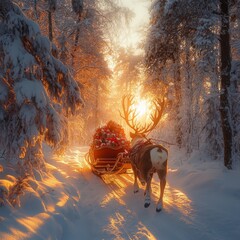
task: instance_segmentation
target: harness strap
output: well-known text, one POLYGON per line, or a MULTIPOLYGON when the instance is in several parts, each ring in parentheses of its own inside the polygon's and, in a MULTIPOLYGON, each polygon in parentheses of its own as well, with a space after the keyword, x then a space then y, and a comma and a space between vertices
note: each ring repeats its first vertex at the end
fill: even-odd
MULTIPOLYGON (((141 172, 138 167, 137 164, 138 160, 141 159, 144 154, 149 150, 159 145, 155 145, 149 140, 146 141, 141 141, 138 143, 130 150, 129 155, 131 163, 134 167, 138 173, 139 177, 141 176, 141 172)), ((142 179, 141 181, 143 181, 142 179)))

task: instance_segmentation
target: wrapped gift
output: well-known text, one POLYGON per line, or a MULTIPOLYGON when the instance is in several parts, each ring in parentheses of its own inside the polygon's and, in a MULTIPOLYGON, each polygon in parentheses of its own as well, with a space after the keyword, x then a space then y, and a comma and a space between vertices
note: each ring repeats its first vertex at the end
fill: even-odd
POLYGON ((130 147, 130 143, 127 139, 125 135, 124 130, 121 125, 118 124, 113 121, 109 121, 106 125, 97 129, 93 137, 92 147, 95 149, 106 148, 118 149, 122 149, 128 151, 130 147))

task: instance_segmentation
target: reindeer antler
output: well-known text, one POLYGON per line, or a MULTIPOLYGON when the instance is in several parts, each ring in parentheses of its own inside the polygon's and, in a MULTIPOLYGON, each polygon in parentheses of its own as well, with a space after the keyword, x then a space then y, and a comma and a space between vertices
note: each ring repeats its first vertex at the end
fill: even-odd
POLYGON ((123 97, 122 102, 122 106, 124 115, 120 114, 121 117, 126 121, 127 125, 137 133, 143 134, 147 133, 151 131, 156 127, 162 116, 164 108, 165 103, 164 99, 162 100, 158 99, 154 100, 155 109, 154 113, 150 115, 150 120, 151 118, 152 123, 148 124, 146 124, 143 126, 135 120, 137 116, 136 109, 131 108, 134 103, 133 99, 135 98, 131 95, 127 95, 123 97))
POLYGON ((149 125, 145 124, 145 126, 141 129, 143 130, 139 133, 147 133, 151 131, 156 127, 160 120, 162 116, 164 108, 165 103, 164 99, 160 100, 159 98, 155 100, 154 101, 155 109, 154 113, 150 115, 150 119, 152 120, 152 124, 147 124, 149 125))
POLYGON ((129 127, 136 131, 137 131, 136 124, 137 126, 135 119, 137 115, 136 113, 136 109, 131 109, 131 107, 133 104, 134 103, 133 100, 134 99, 133 96, 129 95, 125 95, 122 100, 122 106, 124 115, 121 114, 121 112, 120 112, 120 116, 124 119, 129 127), (129 119, 130 117, 131 115, 131 119, 129 119))

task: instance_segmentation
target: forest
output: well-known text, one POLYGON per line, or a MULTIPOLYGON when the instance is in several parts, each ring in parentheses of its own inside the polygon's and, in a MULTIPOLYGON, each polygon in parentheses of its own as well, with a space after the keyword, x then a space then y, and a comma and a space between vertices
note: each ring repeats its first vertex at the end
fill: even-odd
POLYGON ((49 147, 56 154, 62 155, 71 145, 88 146, 91 142, 95 129, 109 120, 113 120, 126 127, 120 115, 122 96, 127 93, 134 95, 138 101, 147 98, 151 99, 159 97, 164 98, 166 103, 164 115, 152 136, 167 144, 176 146, 184 151, 187 158, 197 151, 207 154, 209 159, 219 162, 229 170, 236 169, 240 161, 240 0, 157 0, 149 1, 149 23, 141 29, 143 38, 136 46, 124 46, 120 44, 122 31, 127 29, 129 23, 134 16, 132 10, 120 4, 118 0, 0 0, 0 161, 0 205, 15 205, 17 196, 21 193, 29 176, 38 179, 46 170, 47 161, 44 150, 49 147), (11 187, 6 189, 4 180, 10 175, 14 176, 11 187))

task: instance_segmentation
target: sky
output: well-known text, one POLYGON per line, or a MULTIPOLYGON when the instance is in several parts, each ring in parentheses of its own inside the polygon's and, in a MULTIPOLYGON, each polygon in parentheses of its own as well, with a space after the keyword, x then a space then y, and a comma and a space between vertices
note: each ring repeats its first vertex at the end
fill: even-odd
POLYGON ((130 28, 127 30, 128 29, 123 30, 123 42, 122 40, 123 45, 135 48, 137 48, 137 44, 143 39, 144 34, 143 27, 147 25, 149 20, 149 9, 151 2, 150 0, 121 0, 123 5, 133 11, 134 15, 135 15, 130 24, 130 28))

